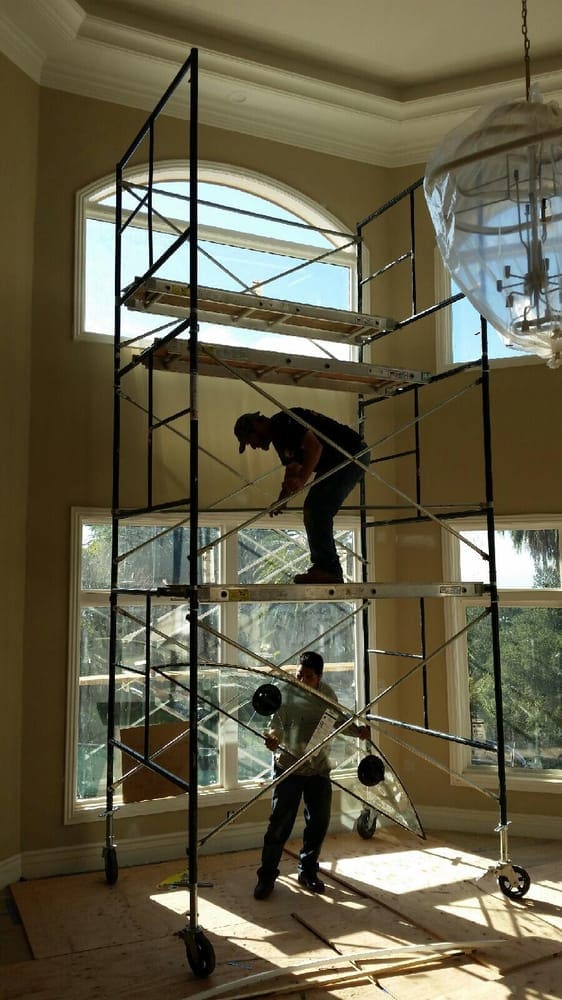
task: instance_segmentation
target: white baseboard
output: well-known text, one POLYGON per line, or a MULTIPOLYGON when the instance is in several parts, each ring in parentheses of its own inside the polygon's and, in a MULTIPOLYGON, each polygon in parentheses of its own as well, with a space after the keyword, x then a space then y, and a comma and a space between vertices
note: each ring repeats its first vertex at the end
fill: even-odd
MULTIPOLYGON (((417 807, 418 814, 426 832, 430 830, 438 835, 440 831, 454 831, 485 834, 496 833, 499 822, 499 814, 486 811, 467 810, 427 806, 417 807)), ((544 816, 510 813, 508 817, 509 824, 508 831, 509 837, 526 837, 538 839, 562 840, 562 817, 544 816)))
POLYGON ((6 886, 17 882, 22 876, 21 855, 15 855, 0 861, 0 887, 4 888, 6 886))
MULTIPOLYGON (((78 846, 26 852, 0 861, 0 886, 4 887, 23 878, 27 879, 66 875, 98 870, 104 873, 103 841, 78 846)), ((186 835, 179 833, 134 839, 115 838, 119 867, 126 867, 177 859, 186 859, 186 835)), ((438 836, 440 831, 456 831, 489 834, 496 832, 498 818, 491 812, 442 808, 428 806, 417 809, 424 829, 438 836)), ((209 839, 200 850, 201 854, 221 854, 261 847, 265 826, 261 824, 234 824, 209 839)), ((562 817, 520 815, 516 814, 510 817, 509 837, 528 837, 544 839, 562 839, 562 817)), ((331 832, 349 832, 354 822, 347 814, 337 814, 332 817, 331 832)), ((302 831, 303 821, 300 817, 292 834, 297 838, 302 831)), ((378 826, 393 826, 383 817, 379 817, 378 826)), ((200 831, 203 838, 206 831, 200 831)))
MULTIPOLYGON (((11 864, 5 863, 0 868, 1 885, 6 885, 22 877, 28 879, 74 874, 91 871, 104 871, 103 849, 105 845, 102 841, 78 846, 26 852, 11 864)), ((117 826, 115 843, 119 867, 126 867, 163 861, 186 858, 186 842, 185 833, 128 839, 119 839, 117 826)), ((234 852, 261 846, 264 830, 263 824, 255 825, 246 824, 231 827, 211 838, 200 850, 200 854, 217 854, 234 852)))

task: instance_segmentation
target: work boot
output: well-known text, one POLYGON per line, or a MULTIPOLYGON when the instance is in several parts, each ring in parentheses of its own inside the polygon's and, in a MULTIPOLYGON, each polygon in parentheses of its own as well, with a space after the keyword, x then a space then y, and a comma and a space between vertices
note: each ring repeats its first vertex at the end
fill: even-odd
POLYGON ((316 566, 312 566, 309 570, 304 573, 295 575, 293 582, 296 584, 330 584, 343 583, 343 576, 342 572, 326 570, 316 566))
POLYGON ((318 877, 316 873, 312 874, 307 874, 302 872, 298 874, 298 883, 309 891, 316 894, 324 894, 325 890, 325 885, 318 877))
POLYGON ((265 900, 270 896, 274 888, 274 881, 267 881, 259 877, 253 893, 255 900, 265 900))

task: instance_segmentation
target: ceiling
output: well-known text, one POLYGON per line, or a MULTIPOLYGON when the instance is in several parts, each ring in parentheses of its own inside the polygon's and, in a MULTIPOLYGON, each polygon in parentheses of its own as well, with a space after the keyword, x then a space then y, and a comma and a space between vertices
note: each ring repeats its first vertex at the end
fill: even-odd
MULTIPOLYGON (((203 123, 380 165, 395 166, 422 162, 441 137, 488 101, 525 97, 524 48, 520 0, 218 0, 0 0, 0 50, 42 86, 151 110, 193 47, 200 53, 200 118, 203 123)), ((562 0, 527 0, 531 75, 545 97, 562 102, 562 0)), ((171 112, 181 114, 179 103, 171 112)))

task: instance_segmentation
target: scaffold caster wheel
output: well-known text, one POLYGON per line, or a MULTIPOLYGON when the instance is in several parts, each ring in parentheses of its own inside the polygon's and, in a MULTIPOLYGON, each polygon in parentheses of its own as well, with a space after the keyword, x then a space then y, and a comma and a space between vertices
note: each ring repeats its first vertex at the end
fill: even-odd
POLYGON ((370 839, 375 833, 377 822, 377 814, 374 810, 366 809, 359 814, 356 825, 357 831, 361 839, 370 839))
POLYGON ((116 850, 114 846, 109 848, 105 848, 103 852, 104 858, 105 872, 106 880, 109 885, 114 885, 118 879, 119 869, 116 850))
POLYGON ((527 871, 521 867, 515 865, 511 866, 517 878, 516 884, 506 876, 498 875, 498 884, 501 891, 505 896, 511 899, 519 899, 525 896, 529 890, 531 883, 530 877, 527 871))
POLYGON ((194 974, 200 978, 206 978, 211 975, 215 968, 216 961, 214 950, 212 945, 202 930, 198 929, 193 930, 186 928, 179 933, 185 944, 187 960, 194 974))

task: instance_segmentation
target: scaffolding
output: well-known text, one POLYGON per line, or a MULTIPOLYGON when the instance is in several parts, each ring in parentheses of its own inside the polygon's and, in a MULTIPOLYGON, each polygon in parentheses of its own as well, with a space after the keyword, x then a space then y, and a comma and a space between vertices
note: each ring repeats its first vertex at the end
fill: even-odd
MULTIPOLYGON (((188 923, 181 932, 189 964, 197 976, 208 977, 215 967, 214 950, 198 921, 198 847, 199 730, 198 645, 201 605, 239 602, 352 601, 362 627, 365 706, 353 717, 369 721, 389 739, 446 771, 444 765, 394 735, 397 729, 476 748, 490 748, 485 742, 436 730, 430 726, 427 672, 430 663, 467 632, 469 625, 434 649, 427 647, 426 601, 472 595, 488 602, 476 620, 491 619, 499 795, 489 795, 499 804, 500 859, 491 869, 506 896, 517 899, 529 891, 529 874, 509 861, 507 833, 508 823, 495 545, 487 323, 481 322, 481 359, 438 374, 372 362, 367 356, 377 342, 445 308, 461 296, 453 296, 420 311, 417 300, 415 198, 422 184, 420 180, 357 224, 354 239, 357 264, 357 311, 353 312, 267 298, 250 291, 230 292, 198 285, 198 50, 193 51, 116 167, 115 327, 112 537, 108 709, 106 834, 103 852, 107 882, 114 885, 119 875, 114 833, 115 793, 127 776, 142 768, 170 782, 188 796, 187 842, 189 905, 188 923), (202 561, 222 538, 200 544, 198 378, 208 375, 240 380, 271 402, 285 409, 263 385, 329 389, 358 395, 358 426, 364 429, 370 407, 399 398, 412 401, 412 415, 399 430, 413 434, 412 447, 372 460, 366 476, 389 485, 378 470, 382 461, 412 459, 415 467, 413 496, 394 488, 402 503, 374 510, 367 505, 365 482, 361 486, 359 510, 361 581, 330 584, 262 584, 238 586, 200 578, 202 561), (422 493, 421 430, 425 418, 420 401, 421 392, 439 382, 452 384, 450 400, 476 387, 481 395, 484 500, 476 504, 425 506, 422 493), (450 522, 477 515, 485 518, 488 550, 479 554, 488 561, 489 577, 485 582, 376 583, 368 580, 368 533, 386 525, 433 524, 468 544, 450 522), (187 84, 189 221, 182 230, 173 229, 171 243, 159 255, 153 229, 154 203, 155 135, 159 119, 180 86, 187 84), (142 587, 127 585, 119 570, 130 553, 121 544, 120 529, 129 519, 155 513, 172 513, 189 526, 189 582, 142 587), (357 360, 349 361, 205 344, 199 341, 199 322, 210 319, 221 324, 347 344, 356 349, 357 360), (144 637, 144 658, 137 672, 145 686, 142 739, 134 744, 118 731, 117 696, 121 673, 119 621, 125 617, 144 637), (163 677, 189 695, 187 775, 162 764, 164 751, 185 746, 185 731, 171 735, 168 743, 155 749, 150 742, 152 676, 163 677), (406 599, 417 601, 420 645, 416 654, 369 648, 369 617, 372 601, 406 599), (179 420, 188 420, 189 482, 185 495, 161 501, 154 490, 154 437, 159 431, 175 431, 179 420), (189 634, 186 670, 174 662, 165 670, 151 663, 154 602, 186 603, 189 634), (403 204, 409 205, 410 247, 374 273, 363 275, 366 232, 390 211, 403 204), (122 488, 126 466, 122 406, 131 402, 142 411, 146 438, 146 485, 142 502, 124 502, 122 488), (411 304, 408 317, 400 321, 363 311, 367 288, 383 274, 408 264, 411 304), (423 724, 417 725, 383 715, 377 709, 382 698, 418 671, 422 679, 423 724), (154 412, 155 372, 185 372, 189 387, 185 406, 162 418, 154 412), (127 236, 139 212, 146 217, 148 268, 128 283, 123 278, 127 236), (372 692, 372 656, 389 654, 413 658, 415 664, 391 685, 376 694, 372 692), (150 345, 122 337, 122 310, 170 319, 155 331, 150 345), (165 278, 159 272, 181 251, 188 254, 188 281, 165 278), (127 170, 147 150, 147 184, 134 186, 127 179, 127 170), (130 377, 146 379, 146 407, 137 403, 125 385, 130 377), (116 752, 132 762, 133 770, 117 776, 116 752), (134 596, 144 611, 132 613, 122 599, 134 596), (460 389, 454 383, 460 376, 465 380, 460 389)), ((369 837, 375 832, 378 811, 369 805, 356 823, 360 836, 369 837)), ((262 508, 245 519, 242 528, 262 517, 262 508)), ((257 655, 255 659, 275 674, 275 666, 257 655)), ((216 632, 219 639, 236 648, 236 640, 216 632)), ((235 819, 240 809, 203 839, 235 819)), ((461 774, 459 778, 481 791, 480 787, 461 774)))

